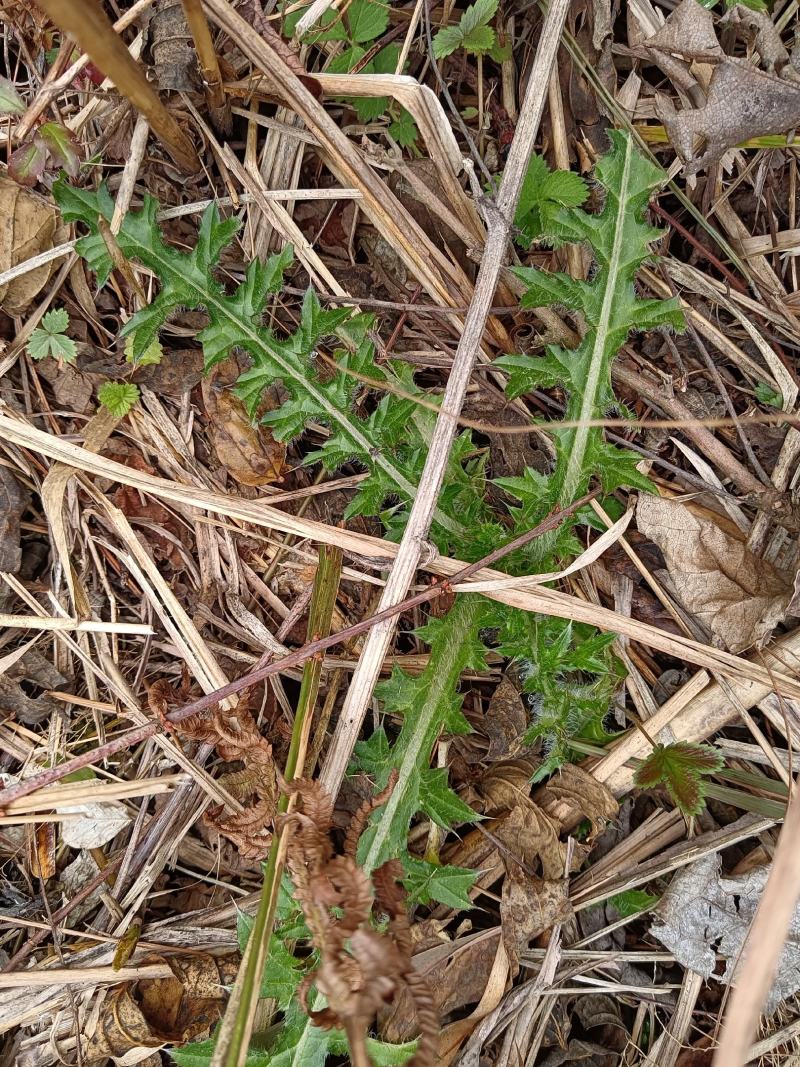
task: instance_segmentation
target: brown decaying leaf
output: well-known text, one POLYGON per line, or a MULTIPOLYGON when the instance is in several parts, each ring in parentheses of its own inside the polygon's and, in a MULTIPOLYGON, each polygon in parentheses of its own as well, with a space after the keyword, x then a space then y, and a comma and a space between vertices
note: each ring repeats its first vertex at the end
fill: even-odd
MULTIPOLYGON (((65 676, 34 649, 30 650, 0 677, 0 710, 11 713, 28 726, 33 726, 63 711, 63 705, 56 700, 41 694, 34 696, 30 695, 20 683, 24 682, 39 689, 58 689, 69 683, 65 676)), ((0 544, 0 555, 3 548, 0 544)))
MULTIPOLYGON (((182 571, 186 565, 180 547, 184 530, 172 512, 150 496, 146 496, 130 486, 120 485, 112 495, 112 501, 128 518, 134 520, 134 525, 139 525, 135 520, 140 520, 140 530, 151 549, 156 560, 168 562, 175 571, 182 571)), ((133 453, 120 455, 112 452, 109 457, 135 469, 151 475, 156 472, 140 455, 133 453)))
POLYGON ((243 485, 258 486, 280 481, 286 454, 286 446, 274 440, 268 429, 253 425, 242 403, 229 389, 229 376, 217 369, 204 379, 201 386, 205 408, 209 419, 209 434, 218 462, 225 467, 236 481, 243 485))
POLYGON ((765 69, 761 71, 748 61, 724 55, 714 34, 711 13, 694 0, 683 0, 661 29, 645 43, 646 52, 668 75, 675 85, 688 92, 697 106, 677 111, 671 99, 661 94, 657 95, 656 110, 676 151, 686 164, 686 175, 693 174, 720 158, 727 150, 753 137, 786 133, 800 123, 800 84, 777 33, 768 18, 736 5, 726 16, 728 25, 756 43, 765 69), (700 155, 695 154, 698 143, 704 145, 700 155), (708 81, 709 63, 712 71, 708 81))
POLYGON ((27 502, 27 496, 20 484, 8 468, 0 464, 0 571, 14 573, 18 572, 21 562, 20 529, 20 519, 27 502))
MULTIPOLYGON (((656 909, 657 920, 651 927, 651 934, 667 947, 682 966, 708 978, 734 985, 747 979, 747 955, 744 951, 752 920, 762 898, 771 867, 767 865, 757 866, 743 874, 728 876, 721 872, 721 857, 712 852, 676 873, 656 909), (725 961, 724 973, 720 973, 720 959, 725 961)), ((765 1008, 767 1016, 775 1011, 781 1001, 795 997, 800 987, 800 906, 796 906, 791 916, 789 927, 765 1008)), ((757 954, 759 947, 758 943, 747 946, 747 953, 757 954)))
POLYGON ((509 678, 504 677, 493 693, 484 716, 482 731, 489 737, 489 747, 485 757, 487 761, 503 760, 514 756, 525 747, 522 737, 528 724, 528 717, 521 693, 509 678))
POLYGON ((403 991, 409 992, 415 1011, 420 1041, 410 1067, 426 1067, 434 1062, 439 1023, 434 1001, 424 977, 412 967, 412 941, 403 888, 399 883, 403 873, 400 861, 390 860, 374 871, 371 880, 355 861, 359 840, 371 813, 388 799, 397 780, 394 773, 384 791, 365 802, 352 818, 341 855, 335 855, 330 834, 333 823, 333 801, 318 782, 302 778, 284 785, 286 793, 297 798, 299 810, 278 820, 290 833, 286 862, 314 944, 321 956, 319 969, 305 978, 297 996, 314 1024, 327 1029, 337 1027, 346 1030, 355 1062, 366 1062, 364 1043, 367 1028, 380 1008, 403 991), (319 1011, 309 1008, 308 995, 312 985, 327 998, 327 1006, 319 1011), (370 922, 371 915, 389 919, 383 932, 378 932, 370 922))
MULTIPOLYGON (((54 206, 42 197, 22 187, 2 173, 0 177, 0 274, 66 240, 67 228, 61 225, 58 214, 54 206)), ((0 306, 10 315, 21 315, 44 287, 51 275, 55 265, 51 262, 34 269, 0 287, 0 306)))
POLYGON ((87 1062, 102 1061, 110 1057, 135 1062, 131 1055, 137 1050, 159 1048, 166 1044, 183 1044, 207 1034, 220 1017, 225 999, 225 987, 234 981, 238 964, 238 954, 218 958, 202 953, 186 959, 168 960, 152 956, 141 963, 167 963, 173 973, 171 977, 145 980, 120 987, 110 994, 103 1004, 96 1029, 83 1050, 87 1062))
MULTIPOLYGON (((225 710, 218 707, 208 715, 193 716, 181 722, 177 730, 184 738, 215 745, 219 757, 228 762, 241 762, 245 769, 220 776, 220 783, 239 800, 252 802, 244 810, 225 815, 221 806, 212 806, 203 815, 206 824, 232 841, 244 859, 264 859, 268 854, 272 838, 271 828, 277 809, 278 785, 271 745, 261 734, 243 697, 235 709, 225 710)), ((165 680, 159 680, 149 688, 148 697, 150 709, 171 731, 177 729, 166 717, 170 705, 178 704, 181 698, 186 696, 165 680)))
POLYGON ((550 780, 536 791, 533 801, 561 828, 571 828, 581 818, 589 819, 592 828, 587 841, 590 845, 603 830, 607 821, 615 818, 619 811, 619 805, 611 792, 604 783, 598 781, 592 774, 573 764, 565 764, 550 780))
POLYGON ((550 929, 556 924, 567 920, 573 914, 569 898, 569 882, 568 878, 550 879, 533 879, 522 871, 515 863, 509 862, 506 868, 506 876, 503 882, 500 910, 502 934, 513 973, 517 971, 520 953, 528 948, 532 939, 550 929))
POLYGON ((676 501, 643 494, 637 508, 638 529, 657 544, 664 555, 670 576, 683 605, 730 651, 738 653, 754 645, 761 646, 770 636, 775 626, 785 617, 791 594, 791 581, 770 564, 753 554, 745 544, 724 531, 708 519, 699 517, 687 506, 676 501))

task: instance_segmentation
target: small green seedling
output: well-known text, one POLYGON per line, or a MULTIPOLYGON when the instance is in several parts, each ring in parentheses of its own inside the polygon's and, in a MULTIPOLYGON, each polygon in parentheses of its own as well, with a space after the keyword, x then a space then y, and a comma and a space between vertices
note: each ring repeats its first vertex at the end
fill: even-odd
POLYGON ((74 363, 77 355, 75 342, 64 334, 69 325, 69 316, 65 309, 61 308, 49 311, 43 317, 40 326, 33 330, 27 345, 27 350, 32 359, 38 360, 51 357, 67 363, 74 363))
POLYGON ((98 399, 103 407, 116 417, 121 418, 128 414, 138 401, 140 397, 138 386, 129 382, 109 382, 102 383, 98 390, 98 399))
POLYGON ((637 786, 648 789, 663 785, 676 806, 688 817, 699 815, 704 808, 705 796, 703 776, 712 774, 722 769, 724 760, 720 752, 712 746, 687 742, 677 742, 669 745, 656 744, 648 757, 636 771, 634 781, 637 786))
POLYGON ((462 15, 457 25, 445 27, 439 30, 434 37, 433 46, 435 59, 444 59, 462 47, 468 54, 480 56, 490 53, 496 44, 495 32, 488 24, 497 11, 498 0, 476 0, 462 15))

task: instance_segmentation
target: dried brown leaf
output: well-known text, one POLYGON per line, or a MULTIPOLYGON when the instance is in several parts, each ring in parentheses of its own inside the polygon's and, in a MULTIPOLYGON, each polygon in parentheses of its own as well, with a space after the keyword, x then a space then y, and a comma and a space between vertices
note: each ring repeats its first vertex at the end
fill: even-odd
POLYGON ((513 964, 518 964, 520 952, 525 951, 533 939, 571 916, 572 910, 569 900, 569 882, 568 878, 550 879, 530 878, 514 865, 509 865, 503 884, 500 911, 502 932, 507 953, 513 964))
POLYGON ((20 529, 20 519, 27 502, 27 496, 20 484, 8 468, 0 464, 0 571, 16 574, 19 569, 21 562, 20 529))
POLYGON ((0 712, 13 714, 17 720, 29 726, 35 725, 58 714, 63 709, 63 705, 51 698, 43 695, 36 697, 29 696, 18 682, 14 681, 7 677, 0 677, 0 712))
MULTIPOLYGON (((0 274, 66 240, 67 228, 62 226, 55 207, 42 197, 20 186, 4 174, 0 174, 0 274)), ((31 270, 0 287, 0 306, 10 315, 21 315, 43 288, 51 276, 55 265, 51 262, 31 270)))
POLYGON ((775 626, 785 617, 791 594, 790 581, 769 563, 752 553, 746 545, 708 519, 697 516, 689 507, 679 502, 643 494, 637 508, 637 522, 640 531, 651 539, 662 551, 673 583, 684 606, 729 650, 738 653, 754 645, 762 645, 770 636, 775 626))
POLYGON ((737 31, 737 35, 745 38, 759 54, 761 63, 765 70, 780 73, 790 62, 789 52, 783 45, 779 33, 767 12, 754 10, 742 4, 737 4, 728 10, 720 20, 720 25, 730 25, 737 31))
POLYGON ((109 1058, 130 1063, 136 1062, 136 1050, 159 1048, 166 1044, 183 1044, 208 1033, 221 1016, 225 1000, 225 987, 234 981, 238 962, 238 955, 216 958, 203 953, 186 959, 166 960, 154 957, 142 962, 167 963, 173 972, 170 977, 146 980, 123 986, 113 992, 103 1004, 97 1028, 84 1049, 88 1062, 109 1058))
POLYGON ((490 761, 503 760, 516 755, 524 745, 522 738, 528 723, 528 718, 522 696, 510 678, 504 677, 493 693, 485 713, 483 723, 483 732, 489 737, 489 747, 485 758, 490 761))
POLYGON ((502 858, 507 871, 514 871, 515 875, 521 868, 529 871, 540 868, 545 880, 558 880, 564 875, 565 863, 565 850, 559 840, 556 826, 540 808, 530 801, 516 805, 509 814, 492 827, 493 834, 504 847, 502 858))
POLYGON ((280 480, 286 456, 286 445, 275 441, 267 428, 253 425, 242 403, 230 390, 224 376, 216 372, 202 381, 202 390, 205 408, 209 419, 209 434, 218 461, 239 484, 254 486, 269 484, 280 480))
POLYGON ((710 83, 707 102, 703 108, 676 110, 672 101, 662 95, 657 96, 657 112, 677 153, 686 163, 685 173, 691 176, 718 159, 729 149, 751 138, 788 132, 800 123, 800 87, 766 72, 758 70, 742 60, 725 58, 715 69, 710 83), (705 146, 700 156, 695 154, 695 144, 703 142, 705 146))
POLYGON ((531 789, 531 782, 535 769, 534 761, 522 758, 500 760, 488 768, 474 788, 482 803, 482 809, 486 814, 493 815, 513 809, 528 800, 531 789))
POLYGON ((536 791, 535 802, 560 828, 570 828, 583 817, 590 820, 592 829, 588 839, 589 843, 604 829, 605 822, 616 817, 620 807, 606 785, 581 768, 572 764, 565 764, 548 782, 536 791))
POLYGON ((672 100, 661 93, 656 97, 656 110, 676 151, 686 164, 686 174, 691 175, 718 159, 729 149, 753 137, 785 133, 800 123, 800 86, 778 34, 766 14, 757 13, 738 5, 727 16, 728 24, 755 43, 765 69, 761 70, 748 61, 724 55, 714 33, 712 15, 695 0, 683 0, 661 29, 646 41, 645 51, 668 75, 676 86, 688 92, 696 106, 677 111, 672 100))

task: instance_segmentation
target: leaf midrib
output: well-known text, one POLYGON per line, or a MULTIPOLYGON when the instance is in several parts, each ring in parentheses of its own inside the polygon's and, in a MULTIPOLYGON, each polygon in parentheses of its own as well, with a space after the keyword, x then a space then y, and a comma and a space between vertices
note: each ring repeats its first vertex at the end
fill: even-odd
MULTIPOLYGON (((394 820, 402 802, 406 799, 404 795, 414 776, 418 776, 423 764, 428 767, 428 753, 423 751, 434 728, 442 697, 450 694, 453 688, 453 674, 458 666, 465 636, 473 632, 478 615, 479 603, 477 597, 458 597, 450 613, 458 623, 457 631, 451 634, 451 639, 443 643, 443 653, 437 657, 437 667, 423 705, 418 715, 398 769, 398 781, 389 799, 384 806, 363 865, 367 872, 371 872, 377 864, 383 847, 390 839, 394 820)), ((443 716, 439 715, 438 727, 442 728, 443 716)))
POLYGON ((593 344, 587 376, 582 395, 578 418, 580 423, 576 430, 567 467, 559 496, 559 502, 562 507, 571 503, 577 494, 584 466, 586 448, 591 428, 587 424, 595 415, 598 385, 604 364, 604 351, 609 328, 609 324, 616 297, 616 280, 619 270, 624 238, 624 228, 623 224, 628 198, 627 194, 632 153, 632 140, 627 138, 622 178, 620 182, 612 252, 606 274, 603 302, 593 344))
MULTIPOLYGON (((315 389, 310 379, 303 379, 303 386, 330 419, 344 428, 362 448, 365 455, 369 455, 384 471, 398 488, 408 495, 409 500, 413 500, 418 488, 411 483, 379 451, 376 455, 371 444, 350 421, 344 419, 339 409, 329 403, 326 397, 315 389)), ((231 313, 224 302, 219 300, 210 289, 200 288, 192 281, 190 285, 197 289, 206 308, 213 308, 257 347, 261 349, 282 368, 290 378, 298 378, 293 369, 277 352, 271 350, 259 333, 249 324, 231 313)), ((144 246, 132 240, 166 270, 179 273, 174 263, 167 257, 162 256, 150 246, 144 246)), ((465 531, 461 525, 437 509, 436 516, 438 522, 452 533, 463 535, 465 531)))

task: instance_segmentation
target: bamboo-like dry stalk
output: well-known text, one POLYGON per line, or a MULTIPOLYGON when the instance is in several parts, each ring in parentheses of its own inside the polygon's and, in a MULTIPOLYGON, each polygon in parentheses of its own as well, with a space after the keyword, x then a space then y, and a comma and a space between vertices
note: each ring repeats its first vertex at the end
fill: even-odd
POLYGON ((213 125, 220 133, 229 134, 231 129, 231 113, 223 88, 218 59, 206 18, 202 8, 201 0, 181 0, 187 24, 193 39, 200 69, 203 78, 206 101, 213 125))
POLYGON ((170 114, 145 76, 143 71, 131 57, 96 0, 70 0, 69 4, 57 0, 37 0, 39 5, 59 29, 72 36, 93 62, 111 78, 119 91, 146 117, 149 124, 181 171, 187 174, 198 172, 201 167, 199 158, 190 139, 170 114))

